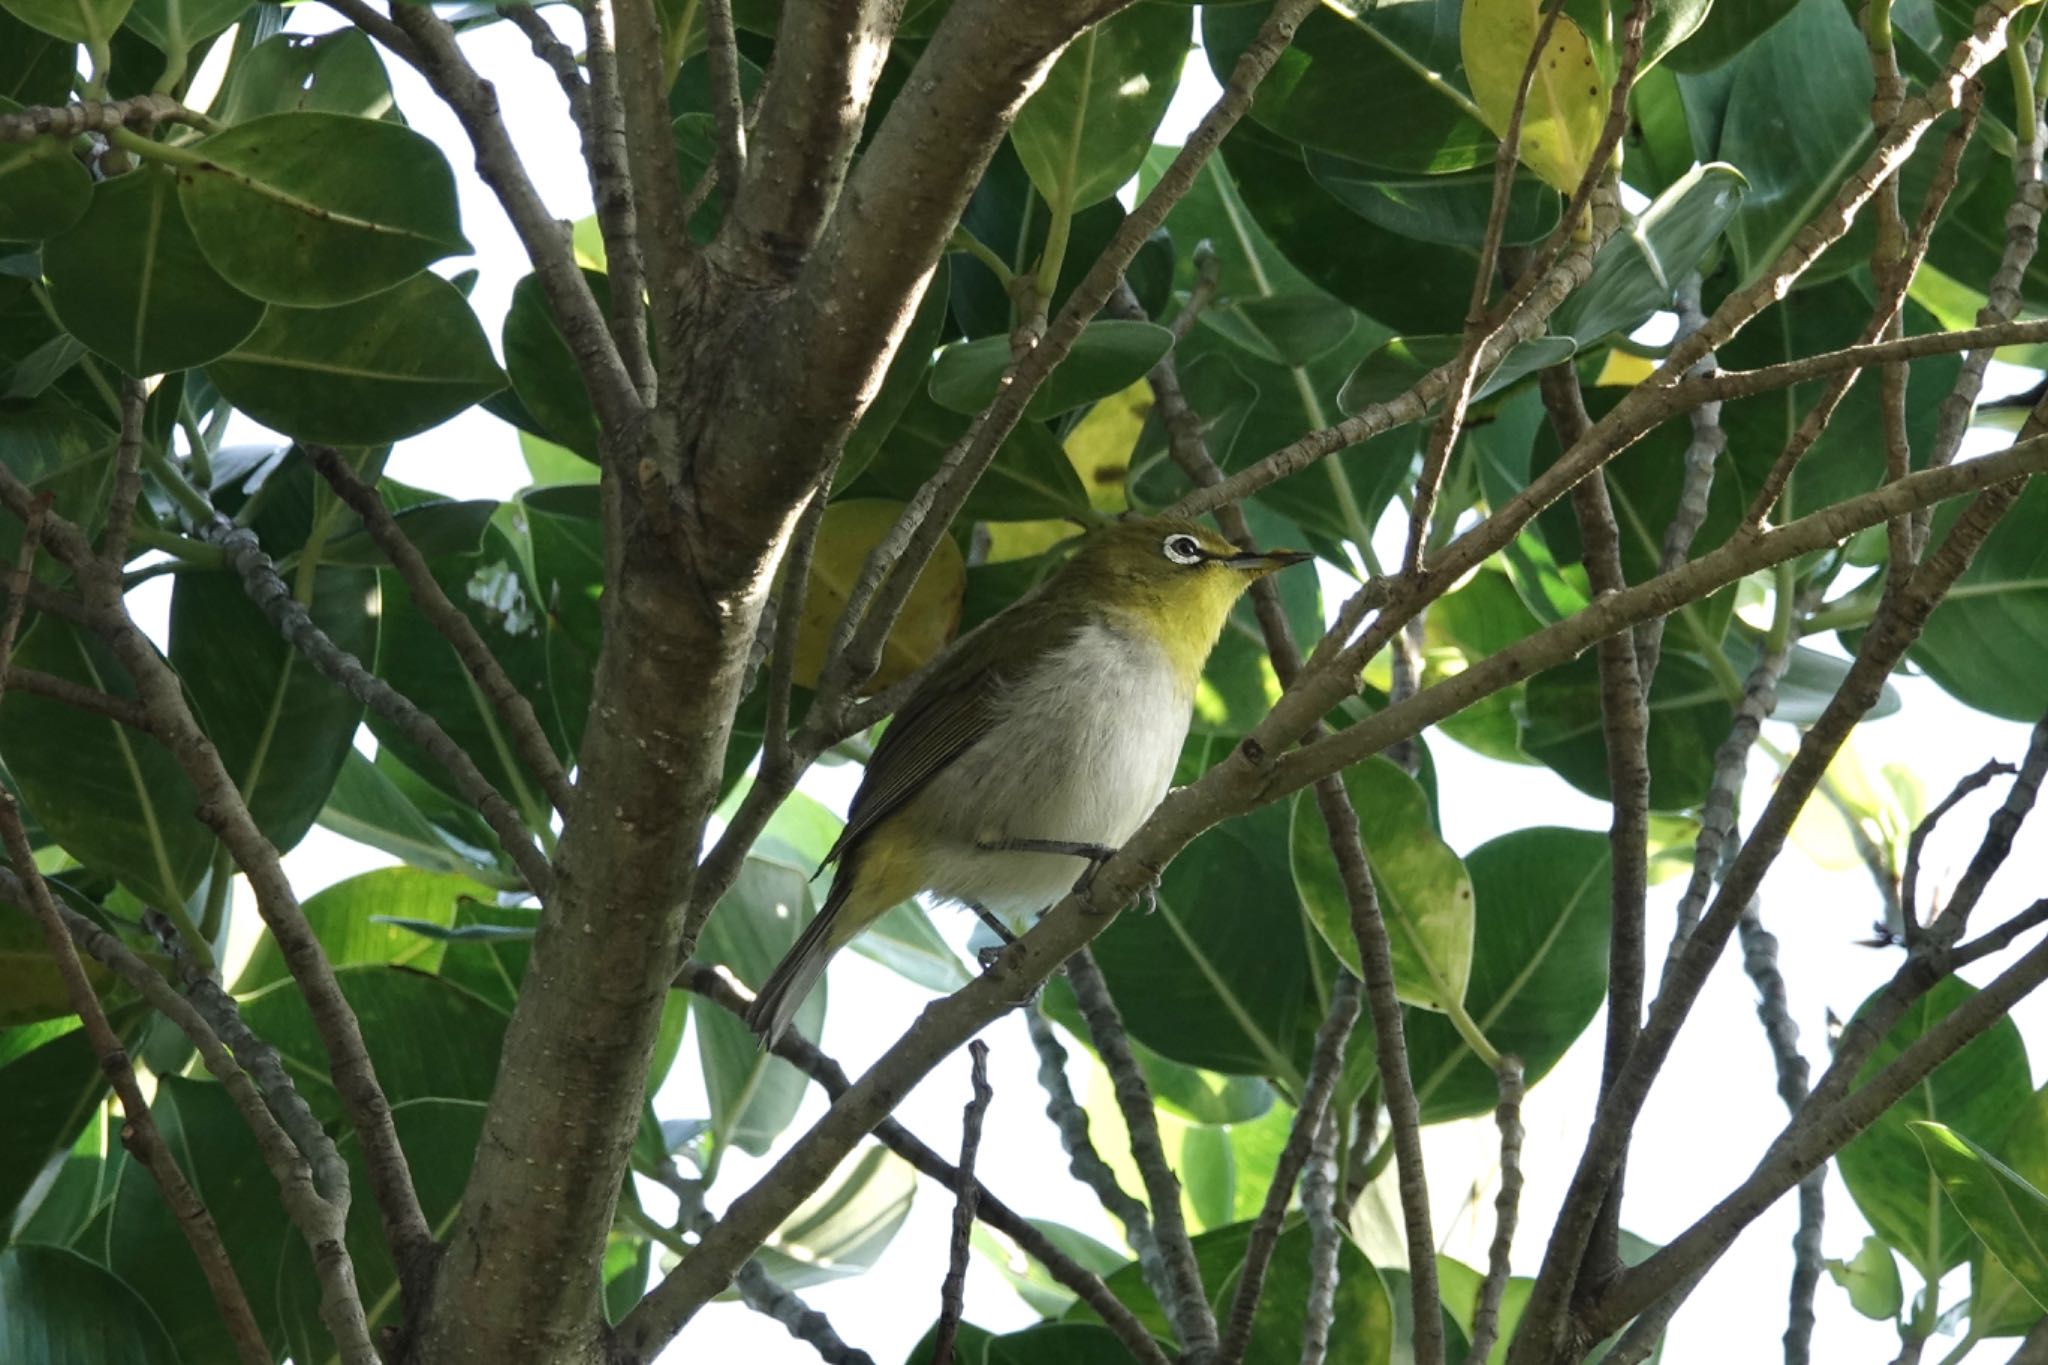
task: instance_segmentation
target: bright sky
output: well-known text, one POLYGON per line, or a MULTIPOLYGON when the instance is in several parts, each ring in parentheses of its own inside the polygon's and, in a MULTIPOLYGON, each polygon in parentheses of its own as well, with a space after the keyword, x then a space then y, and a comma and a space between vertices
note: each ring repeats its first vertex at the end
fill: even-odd
MULTIPOLYGON (((1714 974, 1645 1111, 1631 1159, 1625 1227, 1657 1243, 1677 1234, 1747 1173, 1784 1120, 1750 985, 1730 952, 1714 974)), ((1864 873, 1819 871, 1793 850, 1765 883, 1765 920, 1780 938, 1794 1015, 1816 1076, 1825 1064, 1825 1012, 1844 1017, 1896 967, 1897 953, 1857 946, 1880 913, 1864 873)), ((1013 1015, 987 1030, 995 1095, 979 1164, 988 1186, 1025 1214, 1066 1223, 1114 1245, 1119 1235, 1091 1196, 1068 1177, 1021 1022, 1013 1015)), ((1795 1212, 1784 1200, 1752 1227, 1674 1320, 1662 1358, 1673 1365, 1777 1358, 1795 1212)), ((946 1192, 925 1183, 881 1266, 864 1276, 804 1291, 847 1340, 885 1365, 902 1359, 936 1316, 951 1210, 946 1192)), ((1462 853, 1507 830, 1539 821, 1605 830, 1608 811, 1544 769, 1488 763, 1445 738, 1433 737, 1445 839, 1462 853)), ((577 146, 558 87, 509 24, 466 35, 463 46, 499 86, 506 121, 549 205, 565 220, 591 211, 577 146)), ((1873 767, 1895 761, 1914 771, 1935 798, 1991 756, 2015 761, 2025 750, 2026 727, 1977 716, 1922 679, 1899 679, 1904 712, 1861 729, 1856 744, 1873 767)), ((1601 1023, 1599 1019, 1530 1098, 1517 1274, 1533 1274, 1597 1096, 1601 1023)), ((456 122, 407 67, 388 61, 400 105, 412 125, 447 150, 461 189, 464 225, 484 272, 471 299, 493 340, 525 258, 496 203, 476 178, 456 122)), ((529 480, 510 428, 477 410, 398 447, 388 467, 394 478, 461 497, 508 497, 529 480)), ((1489 1118, 1425 1129, 1441 1250, 1480 1267, 1491 1235, 1495 1137, 1489 1118)), ((827 1042, 855 1074, 907 1028, 929 996, 854 952, 834 960, 827 1042)), ((774 1323, 730 1302, 708 1307, 670 1357, 799 1362, 816 1358, 774 1323)), ((1891 1327, 1857 1317, 1842 1291, 1822 1280, 1815 1360, 1887 1360, 1898 1346, 1891 1327)), ((968 1086, 964 1053, 949 1060, 895 1114, 942 1153, 956 1150, 968 1086)), ((392 860, 318 828, 286 860, 301 895, 392 860)), ((1951 815, 1931 843, 1925 865, 1930 887, 1953 886, 1993 803, 1980 793, 1951 815)), ((2048 882, 2048 839, 2023 840, 1980 911, 1981 924, 2031 901, 2048 882)), ((967 1318, 996 1331, 1028 1326, 1037 1317, 979 1256, 968 1276, 967 1318)), ((1838 1179, 1830 1178, 1825 1247, 1831 1257, 1851 1257, 1867 1230, 1838 1179)), ((706 1114, 690 1041, 656 1104, 665 1119, 706 1114)), ((1215 95, 1198 53, 1160 137, 1179 139, 1215 95)), ((1367 1253, 1380 1265, 1404 1263, 1397 1216, 1359 1229, 1367 1253)), ((711 1196, 720 1209, 768 1165, 734 1152, 711 1196)), ((1650 943, 1657 959, 1669 935, 1674 888, 1652 888, 1650 943)), ((2048 1057, 2048 1004, 2036 997, 2016 1012, 2024 1033, 2048 1057)), ((825 770, 805 789, 843 811, 854 772, 825 770)), ((1762 759, 1752 765, 1744 810, 1754 813, 1768 796, 1770 775, 1762 759)), ((335 27, 330 11, 301 5, 289 11, 294 31, 335 27)), ((167 610, 169 579, 156 578, 139 595, 146 620, 167 610)), ((934 923, 963 948, 972 917, 942 909, 934 923)), ((1093 1063, 1073 1047, 1075 1088, 1087 1095, 1093 1063)), ((825 1110, 813 1089, 790 1132, 799 1132, 825 1110)), ((1771 724, 1765 737, 1787 750, 1797 743, 1791 726, 1771 724)), ((1968 1293, 1961 1271, 1942 1286, 1944 1307, 1968 1293)), ((574 44, 567 6, 542 10, 574 44)), ((245 899, 236 918, 245 943, 258 922, 245 899)), ((1985 982, 2003 965, 1994 958, 1970 973, 1985 982)), ((1992 1343, 1976 1355, 2003 1360, 2012 1346, 1992 1343)), ((230 440, 261 439, 261 431, 242 425, 230 440)), ((1324 567, 1331 601, 1345 585, 1324 567)), ((1938 1361, 1951 1345, 1937 1338, 1927 1360, 1938 1361)), ((672 1207, 646 1186, 651 1211, 672 1207)))

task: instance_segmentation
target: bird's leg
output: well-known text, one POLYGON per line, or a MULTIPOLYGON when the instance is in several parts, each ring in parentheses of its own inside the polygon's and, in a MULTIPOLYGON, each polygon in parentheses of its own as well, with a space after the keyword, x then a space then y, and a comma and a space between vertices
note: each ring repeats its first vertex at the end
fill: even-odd
MULTIPOLYGON (((985 851, 1037 852, 1079 857, 1087 861, 1087 866, 1072 888, 1075 893, 1086 893, 1099 869, 1120 851, 1107 846, 1076 841, 1014 837, 980 840, 976 846, 985 851)), ((1139 891, 1135 902, 1144 913, 1153 913, 1157 907, 1156 892, 1160 875, 1157 868, 1149 868, 1151 877, 1139 891)))
POLYGON ((999 938, 999 946, 984 947, 977 954, 978 961, 984 971, 991 969, 1004 950, 1018 941, 1017 937, 997 916, 981 905, 969 902, 968 907, 999 938))

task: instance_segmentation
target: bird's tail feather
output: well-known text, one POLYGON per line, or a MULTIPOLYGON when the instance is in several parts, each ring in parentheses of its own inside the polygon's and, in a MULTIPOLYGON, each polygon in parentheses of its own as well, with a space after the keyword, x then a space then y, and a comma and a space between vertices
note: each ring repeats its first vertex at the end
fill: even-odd
POLYGON ((773 1047, 790 1025, 793 1018, 822 975, 831 957, 841 945, 832 931, 843 896, 841 887, 851 884, 851 877, 841 877, 823 906, 759 990, 746 1015, 746 1023, 759 1035, 764 1049, 773 1047))

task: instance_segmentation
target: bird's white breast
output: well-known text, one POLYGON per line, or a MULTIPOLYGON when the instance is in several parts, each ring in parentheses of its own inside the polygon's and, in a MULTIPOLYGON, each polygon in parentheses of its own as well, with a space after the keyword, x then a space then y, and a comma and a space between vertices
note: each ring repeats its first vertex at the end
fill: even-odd
POLYGON ((1006 838, 1055 839, 1116 848, 1143 822, 1167 791, 1186 736, 1192 699, 1161 649, 1147 638, 1091 623, 1010 686, 1000 700, 1002 717, 991 731, 933 780, 916 804, 934 839, 932 891, 1008 913, 1033 911, 1059 900, 1086 865, 1081 859, 1047 854, 985 852, 982 846, 1006 838))

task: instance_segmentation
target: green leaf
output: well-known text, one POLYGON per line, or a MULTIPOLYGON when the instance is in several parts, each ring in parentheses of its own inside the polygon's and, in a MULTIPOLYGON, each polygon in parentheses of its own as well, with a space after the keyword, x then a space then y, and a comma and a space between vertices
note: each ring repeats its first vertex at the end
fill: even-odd
MULTIPOLYGON (((0 147, 0 240, 39 240, 65 231, 86 212, 94 191, 90 174, 62 138, 46 137, 0 147)), ((17 112, 24 106, 0 95, 0 116, 17 112)))
POLYGON ((926 285, 910 323, 891 360, 886 376, 847 440, 834 479, 834 495, 846 489, 877 454, 906 406, 927 388, 933 357, 948 324, 952 269, 949 258, 943 258, 926 285))
POLYGON ((855 1159, 842 1165, 843 1174, 805 1199, 756 1255, 777 1281, 790 1288, 801 1288, 861 1273, 877 1263, 911 1210, 917 1186, 916 1172, 903 1159, 876 1143, 865 1143, 855 1159))
MULTIPOLYGON (((1649 804, 1656 811, 1692 810, 1704 800, 1712 777, 1715 753, 1727 735, 1734 711, 1714 673, 1684 655, 1667 652, 1651 685, 1647 747, 1650 771, 1649 804)), ((1530 756, 1546 764, 1580 790, 1602 800, 1608 799, 1609 783, 1602 726, 1601 685, 1596 651, 1589 651, 1528 681, 1521 747, 1530 756)))
MULTIPOLYGON (((377 963, 340 966, 335 973, 343 994, 357 1016, 379 1082, 395 1107, 407 1100, 448 1099, 481 1102, 488 1099, 497 1073, 499 1047, 506 1021, 506 1015, 473 994, 434 976, 377 963)), ((287 982, 278 982, 243 1002, 243 1015, 252 1029, 276 1046, 295 1083, 316 1115, 329 1122, 339 1117, 342 1106, 329 1078, 327 1056, 302 995, 287 982)))
POLYGON ((1305 290, 1297 294, 1252 296, 1214 305, 1203 311, 1200 321, 1251 354, 1276 366, 1306 367, 1351 336, 1357 316, 1351 309, 1319 291, 1305 290))
MULTIPOLYGON (((1609 82, 1583 29, 1570 16, 1558 15, 1551 28, 1546 49, 1527 86, 1517 151, 1517 159, 1562 193, 1573 192, 1589 164, 1607 117, 1609 82)), ((1533 0, 1461 0, 1460 41, 1466 77, 1485 122, 1498 135, 1506 134, 1540 26, 1539 7, 1533 0)))
POLYGON ((1309 961, 1285 854, 1287 812, 1276 806, 1220 824, 1193 842, 1164 872, 1154 915, 1121 915, 1093 949, 1132 1035, 1168 1059, 1217 1072, 1266 1076, 1292 1085, 1307 1059, 1304 1014, 1321 1015, 1309 989, 1309 961))
POLYGON ((386 121, 311 111, 260 116, 191 145, 192 161, 179 167, 179 197, 202 252, 231 284, 269 303, 318 308, 364 300, 402 283, 439 258, 472 250, 461 231, 453 175, 435 143, 411 129, 386 121))
MULTIPOLYGON (((1120 391, 1142 377, 1172 345, 1172 334, 1164 327, 1140 321, 1100 320, 1087 324, 1066 358, 1055 368, 1026 407, 1027 416, 1044 420, 1120 391)), ((979 413, 995 398, 1013 358, 1007 336, 993 336, 956 344, 939 353, 930 381, 930 396, 943 407, 968 415, 979 413)))
MULTIPOLYGON (((457 904, 454 927, 443 932, 452 948, 442 955, 439 972, 442 979, 462 987, 509 1016, 514 1007, 538 927, 539 911, 533 908, 508 908, 465 899, 457 904)), ((410 932, 421 932, 426 926, 416 926, 410 932)), ((664 1005, 664 1029, 669 1015, 664 1005)))
POLYGON ((1894 1254, 1879 1237, 1871 1236, 1865 1238, 1857 1254, 1847 1262, 1832 1257, 1824 1263, 1830 1277, 1846 1290, 1852 1307, 1863 1316, 1878 1321, 1889 1321, 1898 1317, 1904 1305, 1903 1290, 1894 1254))
POLYGON ((1873 78, 1857 24, 1836 0, 1801 0, 1783 22, 1745 52, 1735 65, 1727 117, 1720 134, 1717 158, 1736 166, 1751 189, 1727 230, 1741 279, 1748 281, 1763 273, 1863 157, 1872 137, 1868 110, 1873 78))
MULTIPOLYGON (((174 757, 156 741, 137 731, 61 704, 16 691, 0 707, 0 745, 27 809, 51 836, 79 861, 124 880, 145 900, 182 904, 205 874, 214 836, 193 815, 199 800, 174 757)), ((21 638, 13 662, 122 697, 134 696, 126 675, 101 640, 45 615, 21 638)))
POLYGON ((1049 204, 1072 211, 1109 198, 1137 172, 1176 88, 1188 47, 1190 18, 1186 11, 1162 5, 1134 5, 1087 29, 1068 46, 1018 113, 1009 135, 1036 188, 1049 204))
MULTIPOLYGON (((1878 376, 1866 372, 1848 392, 1815 443, 1798 464, 1773 520, 1784 522, 1876 487, 1884 479, 1884 442, 1878 376)), ((1869 286, 1862 277, 1849 276, 1798 289, 1768 309, 1716 354, 1727 368, 1753 368, 1850 345, 1858 339, 1872 308, 1869 286)), ((1820 380, 1724 405, 1721 417, 1729 456, 1745 490, 1754 489, 1824 385, 1820 380)), ((1956 356, 1921 359, 1908 368, 1907 431, 1911 448, 1921 460, 1932 446, 1941 403, 1952 388, 1961 362, 1956 356)), ((1928 311, 1908 300, 1904 310, 1906 333, 1915 336, 1939 329, 1928 311)), ((1748 203, 1762 194, 1754 185, 1748 203)))
MULTIPOLYGON (((1011 521, 1090 517, 1092 513, 1086 490, 1056 437, 1042 423, 1026 420, 1018 423, 970 494, 960 520, 1011 521)), ((972 419, 940 405, 929 393, 914 394, 866 471, 846 491, 849 498, 884 497, 904 502, 939 468, 946 451, 966 433, 972 419)))
MULTIPOLYGON (((1455 243, 1421 240, 1385 229, 1353 212, 1311 175, 1297 148, 1247 121, 1239 124, 1223 142, 1223 160, 1252 219, 1288 259, 1315 284, 1390 329, 1405 333, 1444 333, 1460 330, 1467 307, 1476 253, 1455 243)), ((1372 12, 1432 8, 1426 0, 1411 0, 1372 12)))
POLYGON ((209 377, 232 404, 265 425, 303 440, 350 446, 382 445, 432 428, 505 386, 474 313, 454 285, 424 272, 382 294, 344 306, 304 309, 273 306, 246 342, 208 367, 209 377))
MULTIPOLYGON (((10 1028, 49 1020, 70 1018, 76 1014, 68 986, 51 955, 40 920, 29 904, 0 902, 0 1028, 10 1028)), ((81 954, 80 961, 88 980, 100 997, 124 993, 117 978, 95 959, 81 954)), ((61 881, 50 881, 50 889, 61 901, 69 897, 61 881)), ((85 905, 73 906, 91 914, 85 905)))
MULTIPOLYGON (((51 392, 33 402, 0 404, 0 461, 35 494, 49 494, 54 509, 93 535, 103 520, 118 433, 57 394, 51 392)), ((0 552, 11 565, 20 545, 21 527, 14 517, 0 517, 0 552)), ((46 564, 40 572, 53 576, 57 570, 46 564)))
MULTIPOLYGON (((2029 481, 2016 504, 1997 525, 1948 596, 1934 613, 1908 656, 1948 693, 1975 709, 2015 720, 2033 722, 2041 712, 2043 671, 2048 668, 2048 479, 2029 481)), ((1937 518, 1937 537, 1945 532, 1965 503, 1958 499, 1937 518)))
POLYGON ((988 1338, 985 1346, 984 1365, 1127 1365, 1131 1358, 1130 1352, 1107 1328, 1088 1324, 1066 1323, 1043 1323, 1016 1332, 988 1338))
MULTIPOLYGON (((394 510, 394 520, 410 542, 430 561, 452 555, 462 555, 478 553, 491 518, 502 504, 490 499, 461 501, 441 500, 420 503, 394 510)), ((360 523, 328 540, 321 551, 323 565, 383 568, 392 563, 360 523)))
POLYGON ((1718 163, 1693 167, 1642 212, 1628 229, 1611 237, 1595 257, 1593 272, 1586 284, 1574 292, 1552 318, 1551 330, 1587 347, 1612 334, 1632 331, 1653 313, 1670 306, 1677 283, 1698 266, 1745 200, 1748 182, 1734 167, 1718 163))
MULTIPOLYGON (((1076 1295, 1054 1279, 1040 1263, 1027 1257, 1005 1236, 978 1222, 971 1232, 971 1246, 984 1257, 985 1264, 1005 1279, 1030 1309, 1045 1318, 1056 1318, 1066 1313, 1076 1301, 1076 1295)), ((1093 1273, 1104 1276, 1124 1264, 1127 1256, 1063 1224, 1030 1218, 1030 1224, 1049 1239, 1056 1247, 1093 1273)))
MULTIPOLYGON (((558 443, 594 462, 602 433, 574 356, 553 320, 537 274, 527 274, 514 287, 501 338, 512 391, 558 443)), ((602 311, 608 313, 610 296, 607 278, 600 272, 585 270, 583 274, 602 311)))
MULTIPOLYGON (((1386 230, 1419 240, 1445 242, 1476 249, 1483 244, 1492 201, 1494 172, 1491 166, 1439 175, 1390 171, 1311 149, 1305 161, 1314 180, 1349 209, 1386 230)), ((1561 210, 1558 195, 1533 175, 1524 172, 1513 179, 1502 241, 1509 245, 1534 245, 1555 228, 1561 210)))
MULTIPOLYGON (((1322 7, 1310 12, 1253 101, 1251 119, 1294 143, 1388 169, 1433 173, 1467 170, 1491 161, 1494 140, 1480 121, 1479 107, 1465 91, 1459 40, 1459 0, 1408 0, 1343 10, 1322 7)), ((1228 82, 1236 59, 1251 42, 1265 16, 1258 8, 1205 5, 1201 13, 1204 47, 1218 82, 1228 82)))
MULTIPOLYGON (((1398 396, 1432 370, 1454 359, 1462 348, 1461 334, 1394 337, 1365 358, 1346 381, 1338 399, 1346 413, 1355 413, 1398 396)), ((1539 337, 1515 345, 1492 370, 1478 376, 1472 399, 1482 399, 1537 371, 1570 359, 1576 347, 1565 337, 1539 337)))
MULTIPOLYGON (((1604 1000, 1610 911, 1609 852, 1605 835, 1553 827, 1534 827, 1510 833, 1480 846, 1465 857, 1476 904, 1474 959, 1464 1005, 1492 1047, 1522 1057, 1530 1085, 1541 1079, 1591 1020, 1604 1000)), ((1497 1100, 1494 1076, 1465 1046, 1448 1020, 1434 1013, 1410 1011, 1404 1024, 1424 1122, 1439 1122, 1489 1111, 1497 1100)))
POLYGON ((147 166, 93 186, 90 207, 74 225, 47 243, 43 259, 57 316, 71 334, 125 371, 138 377, 202 364, 234 348, 255 330, 265 311, 261 303, 230 285, 202 254, 175 201, 173 176, 147 166))
POLYGON ((1668 65, 1679 72, 1698 73, 1718 68, 1768 31, 1796 8, 1797 0, 1715 0, 1692 36, 1671 52, 1668 65))
MULTIPOLYGON (((787 1062, 765 1051, 748 1026, 716 1006, 700 1005, 694 1011, 705 1085, 711 1108, 713 1152, 729 1144, 760 1157, 791 1120, 809 1081, 787 1062)), ((753 989, 762 985, 815 912, 805 874, 751 856, 706 926, 699 948, 699 960, 725 968, 753 989)), ((798 1008, 794 1026, 805 1038, 816 1039, 824 1019, 827 988, 823 981, 798 1008)))
POLYGON ((65 1365, 88 1361, 118 1361, 125 1365, 182 1365, 178 1351, 144 1303, 113 1274, 72 1251, 48 1246, 20 1245, 0 1249, 0 1301, 10 1310, 0 1317, 0 1357, 24 1365, 65 1365))
MULTIPOLYGON (((459 904, 466 899, 489 900, 490 892, 467 877, 396 867, 362 873, 328 887, 307 899, 302 908, 328 958, 336 965, 381 964, 432 973, 439 966, 444 950, 441 943, 407 930, 411 923, 437 927, 454 925, 459 904)), ((258 942, 234 987, 235 995, 250 995, 290 975, 274 939, 266 933, 258 942)))
POLYGON ((488 875, 493 859, 483 848, 467 844, 431 821, 378 765, 351 748, 318 819, 324 828, 402 859, 407 865, 433 872, 456 872, 471 876, 488 875))
MULTIPOLYGON (((2026 1054, 2019 1030, 2009 1019, 2003 1018, 1941 1065, 1837 1154, 1837 1167, 1854 1200, 1874 1231, 1929 1280, 1967 1259, 1974 1241, 1970 1228, 1940 1196, 1941 1183, 1929 1166, 1913 1122, 1939 1121, 1996 1145, 2011 1122, 2027 1105, 2033 1093, 2026 1054)), ((1857 1076, 1857 1084, 1865 1083, 1977 991, 1951 975, 1913 1003, 1874 1050, 1857 1076)))
MULTIPOLYGON (((260 1291, 275 1280, 277 1255, 286 1238, 297 1240, 278 1197, 277 1187, 243 1118, 220 1084, 177 1076, 162 1076, 150 1109, 166 1146, 209 1211, 260 1327, 275 1351, 283 1345, 274 1296, 260 1291)), ((107 1266, 148 1305, 187 1361, 236 1359, 237 1353, 186 1238, 147 1170, 130 1160, 117 1167, 106 1239, 107 1266)))
MULTIPOLYGON (((383 614, 376 673, 432 715, 475 761, 485 778, 531 819, 540 820, 546 804, 537 783, 517 757, 496 712, 442 636, 420 610, 403 580, 394 570, 380 573, 383 614)), ((466 616, 521 693, 533 703, 547 730, 552 698, 546 644, 546 608, 527 573, 524 557, 500 520, 487 529, 480 552, 443 558, 431 564, 438 585, 466 616)), ((375 712, 367 719, 380 744, 452 798, 463 798, 429 754, 375 712)), ((548 734, 558 756, 566 757, 567 747, 558 733, 548 734)))
POLYGON ((263 40, 231 64, 225 86, 211 113, 223 124, 240 124, 265 115, 304 111, 324 112, 366 118, 389 118, 395 111, 389 80, 374 44, 361 31, 350 28, 316 36, 282 32, 263 40))
MULTIPOLYGON (((39 1184, 46 1171, 63 1161, 109 1087, 88 1038, 74 1020, 54 1020, 0 1030, 0 1084, 10 1099, 0 1114, 0 1228, 12 1228, 23 1213, 32 1210, 31 1195, 40 1200, 39 1184)), ((133 1038, 142 1007, 132 1006, 110 1015, 110 1020, 125 1038, 133 1038)))
POLYGON ((130 0, 0 0, 0 6, 32 28, 71 43, 81 43, 104 49, 128 11, 130 0))
POLYGON ((125 27, 143 38, 167 56, 182 57, 204 40, 218 34, 236 21, 247 7, 243 0, 134 0, 125 20, 125 27))
MULTIPOLYGON (((1386 1289, 1374 1267, 1345 1234, 1339 1237, 1337 1271, 1338 1277, 1331 1335, 1325 1365, 1387 1365, 1393 1348, 1393 1310, 1386 1289)), ((1302 1315, 1310 1278, 1311 1229, 1303 1221, 1284 1230, 1276 1247, 1256 1309, 1245 1365, 1291 1365, 1301 1357, 1302 1315)), ((1235 1292, 1237 1276, 1232 1274, 1220 1297, 1227 1302, 1235 1292)))
MULTIPOLYGON (((470 1100, 399 1100, 394 1097, 392 1120, 426 1219, 437 1236, 446 1236, 460 1210, 460 1201, 483 1129, 484 1105, 470 1100)), ((295 1365, 340 1365, 340 1358, 319 1315, 322 1294, 303 1238, 286 1237, 274 1282, 284 1332, 295 1365)), ((395 1329, 403 1314, 395 1272, 386 1249, 376 1201, 359 1194, 349 1202, 346 1241, 373 1340, 385 1329, 395 1329)), ((366 1192, 371 1186, 354 1131, 344 1131, 337 1139, 338 1150, 349 1165, 351 1191, 366 1192)))
MULTIPOLYGON (((1258 1076, 1228 1075, 1171 1061, 1135 1039, 1126 1040, 1159 1107, 1193 1125, 1243 1125, 1273 1111, 1276 1094, 1269 1082, 1258 1076)), ((1042 1000, 1044 1009, 1081 1045, 1092 1048, 1090 1036, 1071 988, 1063 976, 1056 976, 1045 985, 1042 1000)))
POLYGON ((1989 1250, 2044 1311, 2048 1311, 2048 1197, 1973 1141, 1941 1123, 1918 1120, 1907 1125, 1921 1145, 1929 1165, 1956 1210, 1989 1250))
MULTIPOLYGON (((326 679, 287 641, 278 635, 232 573, 177 574, 170 607, 170 657, 259 828, 280 853, 293 849, 315 822, 350 751, 364 705, 326 679)), ((377 621, 371 602, 376 580, 369 572, 321 568, 313 575, 312 620, 338 645, 361 659, 375 656, 377 621)))
MULTIPOLYGON (((32 28, 9 12, 10 6, 0 4, 0 93, 22 105, 60 105, 70 96, 79 54, 74 42, 32 28)), ((29 8, 38 8, 38 0, 30 0, 29 8)))
MULTIPOLYGON (((1391 940, 1396 992, 1404 1002, 1433 1010, 1463 1003, 1473 961, 1474 923, 1473 888, 1462 861, 1435 832, 1427 797, 1416 780, 1382 757, 1346 769, 1343 779, 1355 810, 1391 940)), ((1295 797, 1290 842, 1295 883, 1310 919, 1324 940, 1355 975, 1363 975, 1350 922, 1348 901, 1324 823, 1310 793, 1295 797)))

